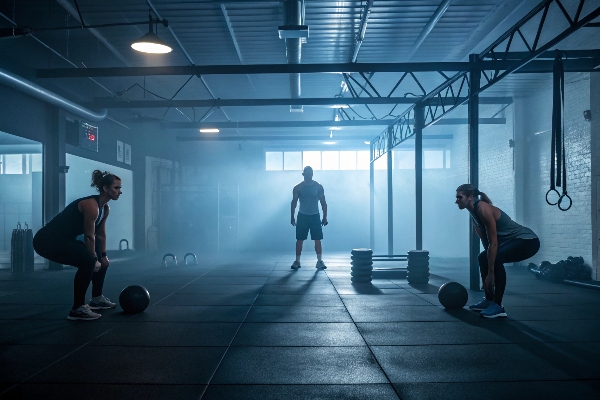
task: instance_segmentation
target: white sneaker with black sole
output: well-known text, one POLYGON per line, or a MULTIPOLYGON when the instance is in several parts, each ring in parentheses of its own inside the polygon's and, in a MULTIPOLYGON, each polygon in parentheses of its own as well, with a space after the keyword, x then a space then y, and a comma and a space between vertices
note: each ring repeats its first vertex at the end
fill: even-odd
POLYGON ((95 297, 92 298, 88 304, 89 308, 93 310, 104 309, 110 309, 115 308, 117 304, 113 302, 112 303, 109 299, 102 295, 95 297))
POLYGON ((102 315, 94 312, 90 309, 88 305, 83 305, 74 310, 71 309, 67 318, 67 319, 72 320, 95 320, 103 316, 102 315))

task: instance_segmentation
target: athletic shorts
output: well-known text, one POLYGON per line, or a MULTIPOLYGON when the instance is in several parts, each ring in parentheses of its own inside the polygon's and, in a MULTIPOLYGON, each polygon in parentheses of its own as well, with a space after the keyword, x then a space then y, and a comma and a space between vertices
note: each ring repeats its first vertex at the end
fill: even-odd
POLYGON ((309 230, 311 235, 311 240, 323 240, 323 235, 320 214, 308 215, 298 213, 297 217, 296 226, 296 240, 307 240, 309 230))

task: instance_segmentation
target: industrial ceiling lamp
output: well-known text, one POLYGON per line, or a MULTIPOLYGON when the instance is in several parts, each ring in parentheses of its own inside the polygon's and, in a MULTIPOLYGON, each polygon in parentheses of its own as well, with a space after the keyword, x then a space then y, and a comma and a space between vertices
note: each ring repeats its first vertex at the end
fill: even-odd
POLYGON ((170 53, 173 49, 169 46, 161 39, 158 36, 154 31, 154 24, 160 22, 166 27, 168 26, 167 20, 154 20, 150 14, 149 19, 149 32, 130 45, 135 50, 140 52, 156 54, 161 54, 170 53))

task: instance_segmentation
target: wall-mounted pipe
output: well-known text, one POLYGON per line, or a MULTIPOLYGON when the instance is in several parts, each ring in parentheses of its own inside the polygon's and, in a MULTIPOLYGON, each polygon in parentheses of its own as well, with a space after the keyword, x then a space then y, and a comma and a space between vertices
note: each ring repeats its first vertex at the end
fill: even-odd
POLYGON ((359 32, 353 45, 353 49, 349 58, 349 62, 353 63, 356 62, 359 50, 364 39, 366 31, 368 19, 373 6, 374 0, 368 0, 363 11, 359 28, 359 32))
POLYGON ((26 94, 46 102, 82 118, 93 121, 99 121, 106 118, 108 111, 104 109, 97 112, 90 110, 44 88, 32 82, 5 70, 0 69, 0 83, 22 92, 26 94))
POLYGON ((433 29, 437 23, 441 18, 448 8, 452 0, 443 0, 442 2, 435 11, 433 15, 427 23, 421 32, 419 36, 408 53, 405 57, 405 61, 408 61, 416 52, 423 42, 433 29))

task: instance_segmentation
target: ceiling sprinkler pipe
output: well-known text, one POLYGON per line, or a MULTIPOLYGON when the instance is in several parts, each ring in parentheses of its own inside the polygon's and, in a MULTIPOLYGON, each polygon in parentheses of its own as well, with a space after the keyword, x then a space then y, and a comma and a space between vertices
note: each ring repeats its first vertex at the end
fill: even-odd
POLYGON ((99 121, 105 119, 108 113, 106 109, 96 112, 90 110, 44 88, 32 82, 5 70, 0 69, 0 83, 10 87, 31 96, 46 102, 85 119, 93 121, 99 121))

